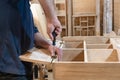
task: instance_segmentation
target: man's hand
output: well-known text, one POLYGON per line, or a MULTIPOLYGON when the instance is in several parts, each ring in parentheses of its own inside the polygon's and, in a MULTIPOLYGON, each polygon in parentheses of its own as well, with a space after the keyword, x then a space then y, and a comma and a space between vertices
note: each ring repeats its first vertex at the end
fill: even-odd
POLYGON ((51 54, 51 56, 55 56, 56 55, 58 57, 58 61, 62 60, 62 50, 60 48, 50 45, 48 48, 48 49, 51 54), (55 54, 55 53, 56 53, 57 54, 55 54))
POLYGON ((48 29, 47 27, 47 32, 51 40, 53 40, 53 36, 52 33, 55 29, 55 33, 58 35, 60 35, 60 34, 62 31, 62 27, 60 22, 58 21, 60 20, 55 19, 57 20, 50 21, 46 21, 48 22, 47 25, 48 29))
POLYGON ((56 53, 59 61, 60 60, 62 59, 62 50, 61 49, 57 47, 52 45, 48 40, 45 39, 47 38, 45 38, 38 32, 34 34, 35 41, 35 45, 38 47, 41 47, 45 49, 49 49, 47 50, 51 53, 49 55, 53 56, 53 54, 54 56, 56 51, 56 53))

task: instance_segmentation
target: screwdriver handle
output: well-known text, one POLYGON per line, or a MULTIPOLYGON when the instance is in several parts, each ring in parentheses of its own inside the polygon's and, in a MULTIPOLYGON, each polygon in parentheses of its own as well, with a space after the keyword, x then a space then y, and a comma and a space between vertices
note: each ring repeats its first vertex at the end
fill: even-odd
POLYGON ((56 38, 57 34, 55 32, 56 29, 54 29, 53 33, 52 31, 53 39, 53 43, 52 43, 55 47, 56 43, 56 38))

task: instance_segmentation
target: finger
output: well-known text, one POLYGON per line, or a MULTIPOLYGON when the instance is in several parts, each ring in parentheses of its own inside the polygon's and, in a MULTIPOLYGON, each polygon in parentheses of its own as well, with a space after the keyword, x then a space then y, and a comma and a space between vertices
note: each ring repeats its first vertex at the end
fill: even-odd
POLYGON ((62 31, 62 29, 58 28, 57 27, 55 31, 58 36, 62 31))
POLYGON ((61 30, 62 28, 62 26, 55 26, 55 27, 57 30, 61 30))
POLYGON ((62 50, 58 48, 57 47, 56 52, 58 56, 58 61, 61 61, 62 59, 62 50))
POLYGON ((48 33, 49 36, 52 41, 53 41, 53 35, 50 33, 48 33))
POLYGON ((53 52, 53 46, 51 44, 48 48, 49 53, 50 51, 50 56, 52 56, 53 52))

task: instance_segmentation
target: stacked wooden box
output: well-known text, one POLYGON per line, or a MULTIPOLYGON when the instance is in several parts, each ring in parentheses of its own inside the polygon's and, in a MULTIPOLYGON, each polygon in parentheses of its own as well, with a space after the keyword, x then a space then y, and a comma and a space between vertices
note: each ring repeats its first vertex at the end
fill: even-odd
POLYGON ((120 53, 117 45, 119 44, 120 45, 120 39, 118 38, 100 37, 101 36, 97 37, 93 36, 87 37, 84 36, 80 37, 66 37, 62 39, 65 41, 63 49, 63 57, 62 61, 53 63, 55 64, 53 66, 54 73, 53 71, 54 76, 54 80, 119 80, 120 78, 120 69, 119 71, 120 63, 120 57, 119 55, 120 53), (119 42, 117 42, 118 40, 119 42))

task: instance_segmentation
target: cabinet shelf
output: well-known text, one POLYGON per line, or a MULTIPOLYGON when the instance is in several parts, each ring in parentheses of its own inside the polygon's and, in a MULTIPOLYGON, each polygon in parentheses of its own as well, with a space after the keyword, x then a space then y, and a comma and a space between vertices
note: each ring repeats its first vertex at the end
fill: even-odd
POLYGON ((85 20, 86 21, 80 21, 81 23, 84 22, 89 22, 85 20))
POLYGON ((72 16, 73 20, 73 35, 78 36, 94 36, 95 34, 95 27, 96 23, 95 25, 96 21, 95 23, 96 18, 96 14, 91 14, 85 13, 87 14, 76 14, 75 16, 75 14, 72 16))
POLYGON ((64 4, 65 2, 65 0, 55 0, 54 3, 57 4, 64 4))
POLYGON ((66 29, 66 26, 64 25, 62 25, 62 29, 66 29))
POLYGON ((57 11, 57 16, 66 16, 66 12, 64 10, 61 10, 57 11))
POLYGON ((88 16, 88 17, 91 16, 96 16, 96 14, 92 13, 75 13, 77 14, 73 14, 72 17, 77 17, 88 16))

